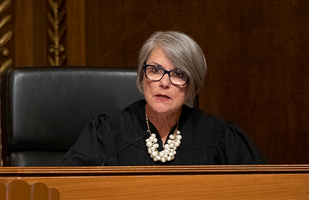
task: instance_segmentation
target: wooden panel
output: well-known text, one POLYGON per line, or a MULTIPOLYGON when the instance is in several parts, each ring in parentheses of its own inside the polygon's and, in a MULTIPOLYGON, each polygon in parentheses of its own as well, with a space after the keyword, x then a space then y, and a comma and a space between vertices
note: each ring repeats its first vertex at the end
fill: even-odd
POLYGON ((267 1, 258 3, 252 2, 239 1, 230 4, 223 11, 226 15, 221 32, 222 36, 217 36, 215 41, 219 45, 221 50, 215 56, 216 61, 210 66, 208 80, 205 88, 200 97, 201 108, 238 123, 247 131, 266 155, 271 163, 308 163, 309 159, 308 148, 309 143, 307 126, 309 114, 308 104, 309 96, 309 81, 307 77, 309 70, 306 66, 309 61, 308 35, 309 27, 307 22, 309 18, 308 2, 300 1, 282 1, 278 3, 267 1))
POLYGON ((85 8, 85 0, 66 0, 67 18, 67 36, 66 34, 67 42, 67 65, 70 66, 85 66, 86 64, 86 36, 85 23, 86 19, 85 8))
POLYGON ((0 184, 0 200, 6 200, 6 188, 4 184, 0 184))
POLYGON ((206 36, 204 30, 209 25, 205 23, 208 18, 203 17, 204 9, 206 4, 201 1, 129 1, 101 1, 96 0, 92 1, 86 1, 86 26, 87 34, 86 38, 87 42, 86 46, 87 50, 87 65, 120 66, 127 66, 131 68, 135 68, 139 49, 147 38, 154 32, 160 30, 178 30, 183 31, 191 35, 200 43, 206 36), (194 37, 199 35, 204 37, 194 37))
POLYGON ((46 1, 38 0, 26 0, 28 1, 20 0, 14 0, 15 6, 14 36, 15 46, 15 67, 34 66, 46 66, 47 62, 47 41, 46 34, 47 36, 46 27, 47 26, 46 19, 46 1))
MULTIPOLYGON (((96 199, 201 199, 307 199, 309 196, 309 170, 308 166, 203 166, 191 166, 155 167, 82 167, 60 168, 0 168, 0 183, 5 184, 9 184, 13 180, 19 179, 31 184, 38 182, 44 183, 48 187, 54 188, 59 191, 60 199, 64 200, 69 199, 83 200, 96 199)), ((18 195, 17 189, 14 195, 18 195)))
POLYGON ((16 180, 18 181, 13 181, 7 184, 7 192, 6 194, 8 198, 6 199, 12 200, 16 199, 25 200, 30 200, 30 187, 28 183, 20 180, 16 180))
POLYGON ((11 181, 6 181, 7 183, 6 185, 2 184, 0 184, 0 200, 31 200, 59 200, 59 193, 56 189, 52 188, 47 188, 47 186, 43 183, 39 182, 35 182, 31 185, 29 185, 26 181, 22 180, 13 180, 11 181))

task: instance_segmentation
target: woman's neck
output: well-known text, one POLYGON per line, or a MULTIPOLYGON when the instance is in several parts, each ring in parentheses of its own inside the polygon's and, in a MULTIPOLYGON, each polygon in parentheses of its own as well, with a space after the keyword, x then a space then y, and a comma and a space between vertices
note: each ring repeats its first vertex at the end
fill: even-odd
POLYGON ((167 139, 168 135, 172 129, 179 119, 181 114, 182 108, 181 106, 177 111, 176 111, 170 114, 162 114, 156 113, 147 103, 145 107, 145 108, 147 116, 149 120, 155 127, 160 135, 161 139, 164 144, 167 139))

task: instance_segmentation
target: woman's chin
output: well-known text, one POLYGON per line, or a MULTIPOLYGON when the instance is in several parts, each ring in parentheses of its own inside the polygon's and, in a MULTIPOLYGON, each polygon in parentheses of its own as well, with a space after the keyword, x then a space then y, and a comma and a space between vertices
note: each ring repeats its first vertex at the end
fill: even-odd
POLYGON ((154 112, 160 115, 166 115, 171 114, 177 110, 178 109, 173 109, 173 107, 172 106, 156 104, 156 106, 155 104, 152 108, 154 112))

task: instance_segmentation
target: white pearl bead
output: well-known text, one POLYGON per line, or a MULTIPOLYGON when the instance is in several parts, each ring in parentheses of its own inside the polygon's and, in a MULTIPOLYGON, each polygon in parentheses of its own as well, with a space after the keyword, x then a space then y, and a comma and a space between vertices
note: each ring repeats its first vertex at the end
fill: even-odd
POLYGON ((177 135, 177 139, 180 140, 182 139, 182 136, 181 135, 177 135))
POLYGON ((170 135, 169 138, 173 140, 174 139, 175 139, 174 135, 170 135))
POLYGON ((146 145, 147 147, 151 147, 152 145, 152 143, 151 142, 147 142, 146 145))
POLYGON ((178 147, 180 146, 180 142, 178 140, 176 143, 175 141, 175 146, 178 147))

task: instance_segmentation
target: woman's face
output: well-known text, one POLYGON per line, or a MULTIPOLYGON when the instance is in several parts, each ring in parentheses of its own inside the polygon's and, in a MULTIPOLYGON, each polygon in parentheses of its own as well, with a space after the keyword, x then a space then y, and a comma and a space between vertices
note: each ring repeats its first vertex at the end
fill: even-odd
MULTIPOLYGON (((155 112, 160 115, 167 115, 172 114, 180 109, 184 103, 186 95, 187 89, 186 85, 184 86, 176 86, 171 83, 168 74, 165 74, 163 78, 159 81, 152 81, 145 77, 144 73, 143 82, 143 87, 145 99, 149 107, 155 112)), ((156 47, 151 53, 146 63, 148 65, 160 65, 164 69, 168 71, 172 70, 175 68, 169 61, 166 57, 162 49, 156 47)))

